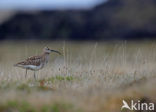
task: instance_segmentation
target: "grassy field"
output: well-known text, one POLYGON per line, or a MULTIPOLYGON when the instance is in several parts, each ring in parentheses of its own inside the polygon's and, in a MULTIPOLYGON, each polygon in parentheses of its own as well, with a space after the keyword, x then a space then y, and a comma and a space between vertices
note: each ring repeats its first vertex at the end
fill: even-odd
MULTIPOLYGON (((122 101, 123 99, 129 102, 132 100, 137 100, 156 103, 156 42, 122 42, 100 43, 94 43, 90 42, 86 43, 58 42, 36 42, 32 41, 20 42, 11 42, 5 41, 0 43, 0 112, 121 112, 122 101), (50 61, 47 66, 43 69, 37 72, 37 81, 34 80, 32 71, 28 71, 28 76, 25 80, 25 70, 17 67, 13 67, 13 64, 23 60, 28 57, 33 55, 37 55, 41 53, 44 46, 47 46, 51 48, 59 51, 63 53, 63 57, 53 53, 52 52, 50 61)), ((123 112, 127 112, 127 110, 123 110, 123 112)))

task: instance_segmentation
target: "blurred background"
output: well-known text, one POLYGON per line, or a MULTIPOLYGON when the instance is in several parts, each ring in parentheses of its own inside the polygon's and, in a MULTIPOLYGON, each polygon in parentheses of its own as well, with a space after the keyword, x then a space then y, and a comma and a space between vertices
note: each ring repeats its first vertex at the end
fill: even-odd
MULTIPOLYGON (((156 106, 156 89, 154 85, 156 85, 156 17, 156 0, 0 0, 0 112, 121 112, 122 103, 123 99, 130 104, 132 100, 142 103, 154 103, 156 106), (23 60, 30 56, 36 55, 40 54, 45 46, 58 51, 64 55, 51 54, 49 63, 44 69, 37 72, 37 81, 34 80, 32 71, 27 72, 29 77, 25 78, 25 70, 13 66, 14 64, 23 60)), ((145 109, 146 110, 123 110, 122 112, 150 112, 145 109)))
POLYGON ((79 41, 91 41, 122 40, 154 40, 156 36, 156 0, 30 0, 32 1, 24 0, 0 0, 0 40, 56 40, 79 41))

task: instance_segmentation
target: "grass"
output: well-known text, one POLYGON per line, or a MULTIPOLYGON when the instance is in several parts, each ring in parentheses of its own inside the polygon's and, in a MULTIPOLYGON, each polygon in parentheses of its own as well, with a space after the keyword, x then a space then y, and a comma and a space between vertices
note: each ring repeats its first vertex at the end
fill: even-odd
POLYGON ((11 112, 9 111, 14 112, 70 112, 74 111, 77 112, 81 112, 81 110, 79 109, 75 109, 73 105, 71 104, 64 103, 60 102, 55 102, 57 103, 47 105, 43 105, 37 108, 34 107, 27 102, 23 101, 21 102, 17 101, 13 100, 15 101, 8 101, 7 103, 0 105, 0 112, 11 112))
POLYGON ((10 111, 14 111, 27 112, 35 112, 34 108, 33 110, 33 107, 30 106, 29 103, 25 102, 12 101, 8 101, 6 104, 0 105, 0 110, 1 112, 5 112, 8 111, 6 112, 10 111))
POLYGON ((5 41, 0 43, 0 112, 121 112, 122 101, 123 99, 129 102, 131 99, 138 100, 147 99, 145 100, 149 102, 156 102, 156 89, 154 86, 156 83, 156 61, 156 42, 123 42, 101 43, 87 43, 43 42, 28 41, 26 42, 17 42, 5 41), (59 56, 56 54, 51 54, 50 62, 48 64, 45 68, 37 72, 37 81, 34 80, 33 76, 33 72, 28 71, 28 77, 25 79, 24 75, 26 71, 20 68, 13 67, 13 64, 26 58, 32 55, 41 54, 43 46, 47 46, 53 49, 58 50, 63 53, 63 56, 59 56))
POLYGON ((52 77, 47 80, 51 81, 53 83, 56 81, 66 81, 64 80, 69 81, 73 81, 74 79, 74 77, 72 76, 64 76, 66 77, 62 76, 54 76, 56 77, 52 77))

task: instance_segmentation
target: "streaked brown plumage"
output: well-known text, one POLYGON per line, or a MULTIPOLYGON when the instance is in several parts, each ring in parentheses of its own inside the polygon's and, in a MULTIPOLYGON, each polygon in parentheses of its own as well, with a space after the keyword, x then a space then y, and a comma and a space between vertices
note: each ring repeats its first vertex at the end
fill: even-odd
POLYGON ((43 53, 42 54, 38 56, 34 56, 30 57, 25 60, 14 65, 14 66, 19 67, 26 69, 26 71, 25 78, 27 75, 27 70, 33 70, 34 72, 34 77, 36 80, 35 71, 42 69, 48 62, 50 53, 53 52, 60 54, 62 54, 60 52, 53 50, 51 50, 47 47, 46 46, 43 50, 43 53))
POLYGON ((32 65, 39 66, 41 62, 44 62, 45 60, 45 56, 42 56, 46 54, 44 54, 40 56, 33 56, 28 58, 24 61, 23 61, 16 64, 25 65, 32 65))

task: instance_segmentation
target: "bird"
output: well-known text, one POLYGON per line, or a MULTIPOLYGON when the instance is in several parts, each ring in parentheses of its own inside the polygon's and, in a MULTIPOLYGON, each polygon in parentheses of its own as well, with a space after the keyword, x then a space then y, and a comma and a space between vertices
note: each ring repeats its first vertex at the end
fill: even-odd
POLYGON ((44 47, 43 49, 43 53, 40 55, 36 56, 32 56, 28 58, 23 61, 19 62, 16 64, 14 64, 15 67, 19 67, 25 69, 26 69, 25 76, 26 79, 27 75, 27 71, 30 70, 34 71, 34 78, 36 81, 36 76, 35 72, 45 67, 45 66, 48 62, 49 60, 49 56, 51 52, 54 52, 60 55, 62 54, 58 51, 49 49, 48 47, 44 47))

